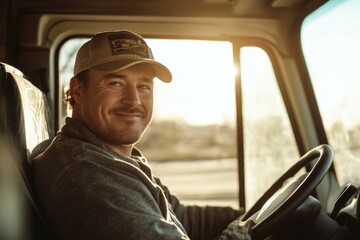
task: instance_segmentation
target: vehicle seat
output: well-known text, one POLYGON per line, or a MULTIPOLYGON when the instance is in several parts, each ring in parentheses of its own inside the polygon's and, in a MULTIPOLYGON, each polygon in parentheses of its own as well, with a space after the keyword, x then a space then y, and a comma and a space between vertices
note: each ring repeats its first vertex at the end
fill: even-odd
POLYGON ((36 203, 31 186, 31 175, 29 159, 31 151, 41 142, 49 138, 50 115, 45 94, 36 87, 28 80, 24 76, 20 71, 9 65, 0 62, 0 112, 1 116, 0 129, 0 235, 0 239, 9 240, 53 239, 39 210, 36 203))

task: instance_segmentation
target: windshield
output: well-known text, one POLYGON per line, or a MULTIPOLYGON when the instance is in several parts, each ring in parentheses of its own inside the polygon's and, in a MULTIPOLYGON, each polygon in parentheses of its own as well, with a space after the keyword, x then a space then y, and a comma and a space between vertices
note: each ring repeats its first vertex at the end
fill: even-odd
POLYGON ((302 27, 302 32, 301 37, 304 54, 321 114, 324 126, 329 144, 335 149, 335 154, 334 164, 339 182, 342 186, 349 182, 360 184, 360 174, 356 169, 360 169, 360 112, 359 108, 360 98, 360 16, 360 1, 356 0, 335 0, 329 2, 306 18, 302 27))

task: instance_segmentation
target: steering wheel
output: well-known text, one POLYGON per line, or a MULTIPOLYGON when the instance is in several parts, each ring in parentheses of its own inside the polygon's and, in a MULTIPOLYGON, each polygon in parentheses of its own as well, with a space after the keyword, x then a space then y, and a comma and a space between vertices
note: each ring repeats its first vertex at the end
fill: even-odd
POLYGON ((319 184, 330 168, 333 160, 333 150, 329 145, 323 144, 311 150, 301 157, 299 161, 295 164, 278 179, 262 196, 253 206, 249 211, 244 214, 240 220, 240 225, 247 228, 252 239, 263 239, 271 235, 275 230, 280 228, 297 208, 302 204, 315 188, 319 184), (310 171, 292 180, 284 185, 284 183, 287 179, 291 178, 310 162, 316 159, 317 158, 316 162, 313 166, 310 171))

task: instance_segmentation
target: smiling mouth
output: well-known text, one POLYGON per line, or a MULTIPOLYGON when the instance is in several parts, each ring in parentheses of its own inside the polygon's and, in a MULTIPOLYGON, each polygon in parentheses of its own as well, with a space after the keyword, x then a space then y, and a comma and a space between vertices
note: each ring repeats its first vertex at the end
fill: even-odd
POLYGON ((143 118, 144 116, 143 114, 138 112, 134 113, 124 112, 113 112, 113 114, 120 116, 124 118, 143 118))
POLYGON ((115 108, 111 111, 109 112, 125 119, 132 119, 145 118, 146 114, 144 110, 140 108, 135 108, 133 109, 125 107, 121 107, 119 108, 115 108))

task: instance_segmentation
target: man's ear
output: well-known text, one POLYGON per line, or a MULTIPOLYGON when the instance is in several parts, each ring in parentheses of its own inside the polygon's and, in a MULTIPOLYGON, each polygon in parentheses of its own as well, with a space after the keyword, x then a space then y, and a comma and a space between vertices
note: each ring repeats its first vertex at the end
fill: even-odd
POLYGON ((78 78, 76 77, 72 77, 70 81, 70 91, 72 99, 78 104, 81 104, 82 89, 82 85, 78 78))

